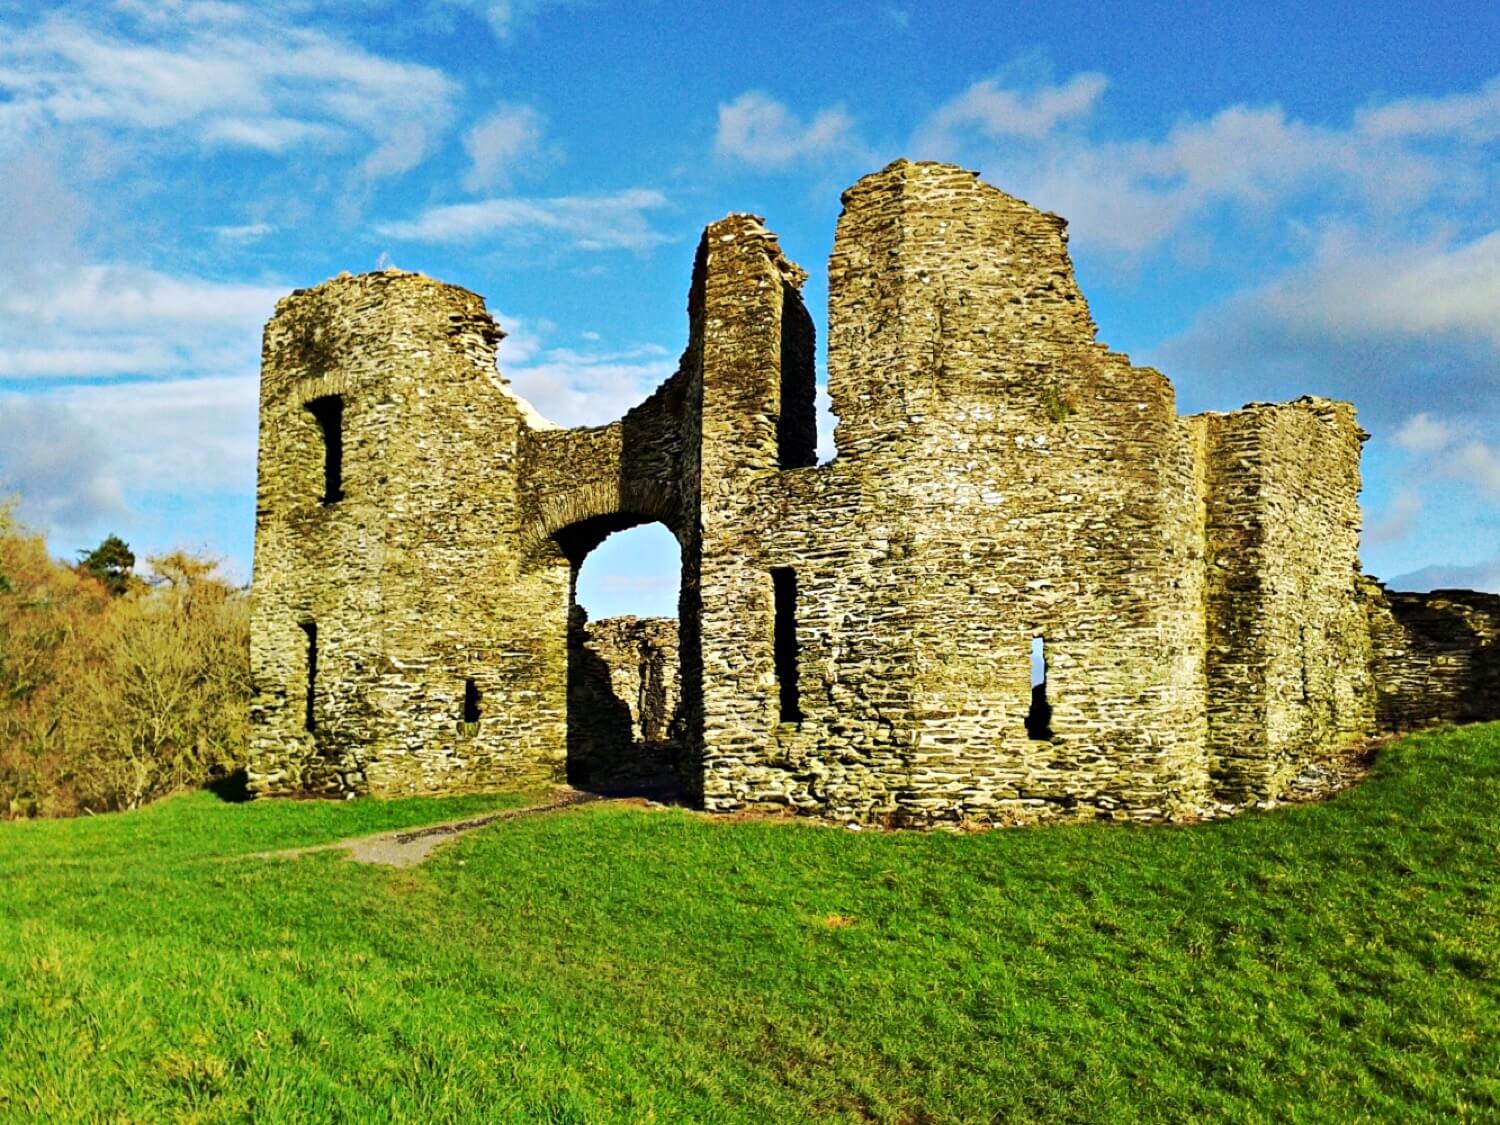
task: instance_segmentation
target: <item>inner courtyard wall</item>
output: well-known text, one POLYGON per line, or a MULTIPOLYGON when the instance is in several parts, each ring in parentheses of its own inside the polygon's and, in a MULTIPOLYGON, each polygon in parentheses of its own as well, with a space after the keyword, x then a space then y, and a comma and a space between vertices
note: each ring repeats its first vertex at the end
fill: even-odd
POLYGON ((1467 590, 1443 589, 1425 593, 1391 591, 1371 578, 1360 580, 1370 622, 1378 728, 1390 731, 1404 731, 1442 723, 1462 723, 1500 719, 1500 595, 1467 590))

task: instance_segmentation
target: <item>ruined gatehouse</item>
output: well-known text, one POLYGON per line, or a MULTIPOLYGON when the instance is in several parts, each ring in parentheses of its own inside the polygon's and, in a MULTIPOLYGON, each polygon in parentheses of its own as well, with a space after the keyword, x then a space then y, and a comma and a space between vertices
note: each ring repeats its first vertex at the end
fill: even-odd
MULTIPOLYGON (((686 346, 676 373, 645 401, 606 427, 557 429, 515 395, 495 366, 500 331, 477 294, 398 270, 339 278, 284 298, 264 334, 252 646, 255 683, 252 784, 257 792, 445 792, 558 780, 583 770, 599 709, 610 661, 589 647, 572 598, 579 564, 609 533, 648 521, 665 524, 682 548, 680 620, 670 639, 672 719, 625 714, 639 744, 648 721, 689 798, 714 811, 760 806, 912 822, 994 817, 1155 816, 1273 796, 1300 770, 1376 730, 1432 664, 1403 626, 1402 608, 1359 571, 1359 427, 1350 404, 1315 398, 1179 418, 1168 379, 1101 344, 1067 254, 1066 224, 950 165, 898 161, 846 191, 829 270, 827 384, 837 422, 835 459, 816 465, 813 326, 799 293, 805 276, 758 217, 736 213, 706 228, 692 269, 686 346), (1032 691, 1033 648, 1046 664, 1045 688, 1032 691)), ((1458 645, 1468 663, 1453 691, 1492 709, 1496 607, 1475 603, 1487 627, 1458 645)), ((642 693, 651 652, 629 641, 642 693)), ((1419 705, 1446 718, 1443 697, 1419 705)))

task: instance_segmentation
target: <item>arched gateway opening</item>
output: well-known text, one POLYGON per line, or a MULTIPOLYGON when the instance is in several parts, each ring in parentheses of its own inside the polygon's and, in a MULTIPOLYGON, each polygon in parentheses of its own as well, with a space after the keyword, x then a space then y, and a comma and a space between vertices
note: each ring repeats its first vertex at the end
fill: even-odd
POLYGON ((567 653, 567 780, 577 788, 614 795, 633 794, 668 800, 690 799, 694 795, 682 651, 681 550, 675 536, 663 523, 641 516, 621 514, 584 520, 555 533, 553 538, 570 562, 567 653))

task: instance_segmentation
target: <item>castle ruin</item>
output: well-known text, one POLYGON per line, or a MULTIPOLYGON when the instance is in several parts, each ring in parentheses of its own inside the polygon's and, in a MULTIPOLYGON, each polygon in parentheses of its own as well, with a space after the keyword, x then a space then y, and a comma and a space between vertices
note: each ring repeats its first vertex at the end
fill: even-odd
POLYGON ((651 712, 626 714, 627 745, 662 744, 688 798, 715 812, 759 806, 915 823, 974 818, 1160 817, 1276 796, 1299 771, 1383 727, 1497 713, 1495 673, 1500 600, 1467 594, 1468 630, 1438 627, 1450 659, 1433 657, 1410 621, 1437 612, 1423 595, 1389 595, 1359 572, 1359 427, 1350 404, 1315 398, 1179 418, 1167 378, 1102 345, 1068 258, 1065 223, 949 165, 898 161, 846 191, 829 270, 828 387, 837 421, 837 457, 816 465, 813 326, 799 293, 804 278, 757 216, 734 214, 706 228, 693 263, 686 347, 675 375, 610 426, 561 430, 513 393, 495 366, 498 329, 479 295, 418 275, 392 271, 335 279, 282 300, 264 336, 254 589, 252 787, 258 792, 431 793, 519 785, 585 774, 610 660, 583 643, 572 591, 580 563, 611 532, 657 520, 676 536, 682 560, 679 630, 614 641, 651 712), (1033 649, 1046 664, 1045 687, 1032 690, 1033 649))

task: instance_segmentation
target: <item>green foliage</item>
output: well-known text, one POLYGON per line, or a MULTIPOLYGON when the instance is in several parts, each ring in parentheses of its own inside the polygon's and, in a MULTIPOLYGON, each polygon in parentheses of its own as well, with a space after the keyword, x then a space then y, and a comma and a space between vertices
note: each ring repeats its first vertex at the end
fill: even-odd
POLYGON ((1336 801, 1184 828, 1086 826, 970 835, 862 832, 600 804, 497 824, 450 844, 412 871, 364 867, 327 854, 276 862, 234 856, 479 811, 485 800, 219 803, 200 793, 120 816, 0 826, 0 1118, 57 1120, 762 1121, 1484 1121, 1500 1119, 1500 820, 1500 724, 1415 737, 1383 753, 1370 780, 1336 801))
POLYGON ((0 817, 66 815, 131 807, 233 770, 244 761, 249 697, 248 598, 215 576, 213 563, 179 554, 150 559, 155 578, 149 585, 129 575, 135 560, 123 543, 112 536, 76 570, 52 561, 39 538, 21 533, 0 507, 0 567, 13 593, 0 599, 0 817), (123 594, 110 576, 124 582, 123 594))
POLYGON ((135 556, 126 543, 112 533, 91 551, 79 551, 79 567, 102 582, 112 595, 119 596, 124 594, 130 589, 131 573, 136 561, 135 556))
POLYGON ((1045 415, 1049 421, 1055 424, 1061 424, 1076 411, 1076 405, 1072 399, 1064 394, 1055 383, 1050 385, 1043 391, 1043 407, 1045 415))

